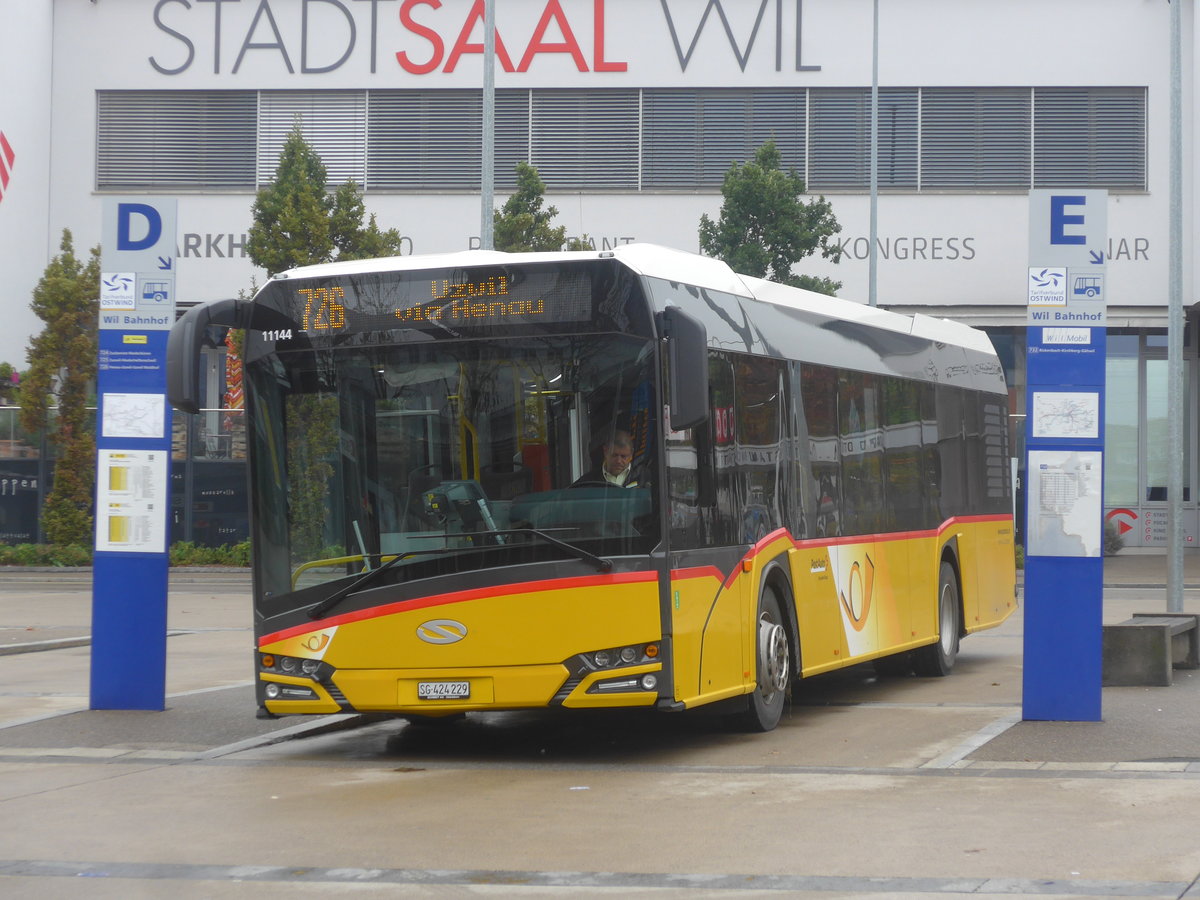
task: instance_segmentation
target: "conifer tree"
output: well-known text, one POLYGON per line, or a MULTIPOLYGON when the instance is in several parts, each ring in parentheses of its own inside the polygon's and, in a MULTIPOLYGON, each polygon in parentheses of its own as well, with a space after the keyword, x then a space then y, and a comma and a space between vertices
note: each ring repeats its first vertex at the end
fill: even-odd
POLYGON ((838 262, 840 255, 839 247, 830 238, 841 230, 829 203, 821 196, 804 203, 805 184, 797 173, 780 169, 781 156, 774 142, 769 140, 757 150, 753 160, 740 165, 734 163, 726 173, 722 188, 724 200, 718 220, 714 222, 702 214, 699 232, 702 252, 727 262, 736 272, 833 295, 842 285, 828 278, 794 274, 792 268, 798 261, 820 250, 823 257, 838 262))
POLYGON ((71 232, 64 228, 59 254, 50 261, 33 293, 32 309, 46 325, 31 341, 27 353, 29 368, 19 388, 21 427, 31 434, 45 433, 57 457, 53 483, 40 517, 47 541, 58 544, 90 544, 92 540, 92 509, 96 464, 94 413, 87 409, 95 381, 98 346, 98 302, 100 283, 100 249, 93 248, 86 263, 76 257, 71 232), (51 422, 51 407, 57 407, 57 418, 51 422))
POLYGON ((253 263, 273 274, 298 266, 331 261, 335 259, 356 259, 397 254, 402 238, 396 229, 380 230, 373 214, 364 226, 365 209, 360 191, 353 181, 346 182, 331 194, 327 188, 327 170, 316 151, 307 142, 298 121, 285 141, 273 182, 258 192, 252 208, 253 222, 248 232, 247 251, 253 263))
POLYGON ((494 249, 507 252, 554 251, 562 250, 565 241, 566 226, 554 227, 550 224, 559 211, 553 206, 542 208, 545 185, 536 168, 525 162, 519 162, 516 167, 517 183, 515 190, 500 209, 494 211, 493 237, 494 249))

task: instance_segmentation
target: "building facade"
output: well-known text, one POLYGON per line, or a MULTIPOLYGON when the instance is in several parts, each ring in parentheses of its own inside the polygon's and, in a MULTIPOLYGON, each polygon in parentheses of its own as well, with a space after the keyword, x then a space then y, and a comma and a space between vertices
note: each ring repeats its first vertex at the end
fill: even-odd
MULTIPOLYGON (((0 210, 0 300, 14 323, 0 354, 20 365, 32 321, 27 298, 67 227, 81 249, 98 243, 103 198, 136 195, 178 197, 178 301, 233 296, 265 278, 244 255, 254 191, 272 178, 284 137, 297 122, 322 157, 332 186, 354 178, 382 226, 400 229, 406 253, 452 251, 479 245, 483 0, 0 0, 6 21, 0 104, 0 210)), ((1196 341, 1189 327, 1186 409, 1166 409, 1170 5, 1109 0, 1021 0, 988 4, 931 0, 879 2, 878 302, 888 308, 956 319, 987 329, 1010 370, 1014 448, 1021 449, 1030 189, 1078 188, 1107 190, 1108 364, 1106 510, 1128 547, 1165 545, 1168 416, 1186 416, 1186 534, 1196 536, 1196 341)), ((722 175, 770 138, 813 193, 830 199, 840 225, 841 262, 810 258, 800 268, 842 282, 841 296, 865 301, 868 287, 872 3, 868 0, 497 0, 495 182, 500 203, 520 160, 537 166, 567 233, 604 246, 641 240, 697 251, 699 217, 720 212, 722 175)), ((1196 25, 1193 3, 1184 1, 1184 300, 1190 311, 1194 286, 1196 25)), ((231 417, 214 414, 199 446, 225 447, 220 424, 231 417)), ((215 374, 210 394, 217 409, 227 388, 215 374)))

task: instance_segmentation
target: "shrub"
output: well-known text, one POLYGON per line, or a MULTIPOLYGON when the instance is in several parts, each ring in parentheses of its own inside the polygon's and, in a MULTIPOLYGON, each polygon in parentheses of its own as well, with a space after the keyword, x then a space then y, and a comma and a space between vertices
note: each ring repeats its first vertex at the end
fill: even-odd
POLYGON ((208 565, 244 567, 250 565, 250 544, 248 540, 234 545, 223 545, 216 547, 199 546, 193 542, 177 542, 170 547, 170 565, 175 566, 204 566, 208 565))
POLYGON ((87 566, 91 564, 92 549, 88 546, 68 544, 61 545, 49 544, 19 544, 17 545, 0 545, 0 565, 19 566, 87 566))
MULTIPOLYGON (((0 566, 86 567, 91 565, 93 549, 89 546, 72 544, 26 544, 10 545, 0 544, 0 566)), ((217 547, 204 547, 191 542, 178 542, 170 547, 169 560, 171 566, 219 566, 246 567, 250 565, 250 542, 247 540, 234 545, 224 545, 217 547)))

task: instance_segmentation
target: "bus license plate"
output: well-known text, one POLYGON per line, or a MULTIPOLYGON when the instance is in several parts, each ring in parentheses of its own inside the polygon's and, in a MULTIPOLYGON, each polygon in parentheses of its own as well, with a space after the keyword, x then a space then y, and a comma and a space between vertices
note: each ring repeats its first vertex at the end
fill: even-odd
POLYGON ((418 682, 417 688, 418 698, 422 700, 451 700, 466 699, 470 697, 470 681, 434 681, 432 682, 418 682))

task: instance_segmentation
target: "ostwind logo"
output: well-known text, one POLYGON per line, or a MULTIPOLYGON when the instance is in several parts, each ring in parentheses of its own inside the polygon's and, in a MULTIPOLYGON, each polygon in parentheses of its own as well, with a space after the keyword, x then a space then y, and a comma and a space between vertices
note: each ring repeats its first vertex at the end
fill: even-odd
POLYGON ((4 132, 0 130, 0 201, 2 201, 10 181, 10 176, 15 158, 15 153, 4 132))

